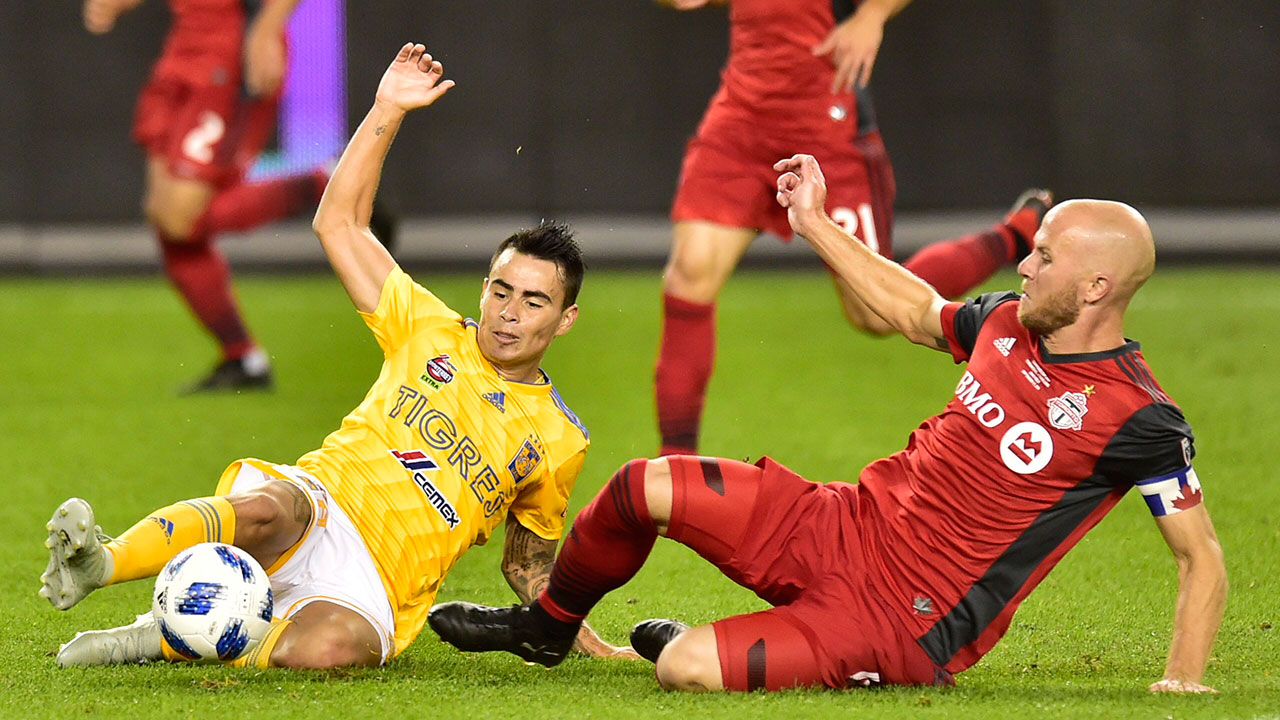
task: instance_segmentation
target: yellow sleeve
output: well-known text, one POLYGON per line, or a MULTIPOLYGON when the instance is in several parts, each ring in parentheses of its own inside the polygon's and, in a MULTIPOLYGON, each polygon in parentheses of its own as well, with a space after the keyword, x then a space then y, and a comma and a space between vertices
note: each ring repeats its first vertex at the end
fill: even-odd
POLYGON ((586 450, 585 446, 567 461, 545 475, 536 483, 525 487, 512 503, 509 512, 526 528, 545 540, 557 540, 562 535, 566 521, 567 502, 585 460, 586 450))
POLYGON ((425 288, 415 282, 397 264, 389 274, 382 288, 377 308, 371 313, 359 313, 373 333, 385 355, 391 354, 416 333, 424 329, 442 325, 455 324, 461 321, 461 316, 450 308, 425 288))

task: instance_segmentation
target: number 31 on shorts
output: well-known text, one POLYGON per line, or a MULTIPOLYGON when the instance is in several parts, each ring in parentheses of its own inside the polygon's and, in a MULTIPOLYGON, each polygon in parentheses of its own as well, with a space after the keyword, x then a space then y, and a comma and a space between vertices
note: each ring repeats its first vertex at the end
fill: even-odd
POLYGON ((831 219, 839 225, 847 232, 862 240, 867 247, 874 252, 879 253, 879 245, 871 206, 867 203, 861 203, 855 210, 845 207, 834 207, 830 213, 831 219))

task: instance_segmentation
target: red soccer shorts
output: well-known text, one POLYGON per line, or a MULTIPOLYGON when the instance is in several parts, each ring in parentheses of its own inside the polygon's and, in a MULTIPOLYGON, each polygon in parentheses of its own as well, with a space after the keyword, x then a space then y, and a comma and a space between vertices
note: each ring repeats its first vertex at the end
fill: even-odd
POLYGON ((697 551, 730 578, 776 606, 771 609, 713 622, 725 688, 743 691, 817 685, 838 688, 875 684, 950 684, 953 678, 930 660, 905 629, 898 627, 874 590, 860 543, 856 521, 857 487, 846 483, 823 484, 810 482, 767 457, 754 465, 728 460, 688 456, 669 457, 673 486, 673 504, 668 536, 697 551))
POLYGON ((805 139, 775 138, 762 134, 759 127, 738 122, 720 121, 710 115, 687 145, 671 215, 673 221, 702 220, 732 227, 757 229, 789 240, 793 235, 784 210, 776 201, 778 172, 771 167, 779 160, 801 152, 816 156, 828 184, 827 211, 833 220, 884 256, 892 258, 892 218, 896 188, 889 160, 878 131, 852 140, 833 132, 797 134, 805 139))
POLYGON ((267 143, 273 130, 279 95, 251 99, 242 94, 238 59, 212 67, 203 81, 194 82, 189 70, 175 67, 175 60, 165 57, 158 62, 137 103, 133 129, 134 140, 143 147, 149 157, 163 157, 170 172, 177 177, 200 180, 220 187, 239 181, 267 143))

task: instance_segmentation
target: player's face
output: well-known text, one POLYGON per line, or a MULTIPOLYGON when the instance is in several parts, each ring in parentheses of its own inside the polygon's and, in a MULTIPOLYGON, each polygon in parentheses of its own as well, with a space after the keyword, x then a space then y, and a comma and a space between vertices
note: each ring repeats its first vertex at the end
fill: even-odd
POLYGON ((497 258, 483 284, 477 335, 480 351, 505 378, 522 381, 537 380, 538 365, 552 340, 570 329, 577 315, 577 304, 563 308, 565 287, 555 262, 521 254, 510 247, 497 258))
POLYGON ((1055 218, 1048 216, 1035 237, 1034 249, 1017 267, 1023 279, 1022 290, 1024 294, 1019 307, 1019 320, 1026 327, 1039 335, 1048 335, 1075 322, 1079 315, 1080 307, 1076 280, 1077 275, 1069 238, 1064 237, 1057 224, 1050 222, 1055 218))

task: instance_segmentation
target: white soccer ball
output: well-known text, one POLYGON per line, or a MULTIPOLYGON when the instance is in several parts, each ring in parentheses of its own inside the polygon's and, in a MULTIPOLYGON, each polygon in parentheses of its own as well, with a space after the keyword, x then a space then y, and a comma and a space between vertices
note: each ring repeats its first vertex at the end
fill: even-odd
POLYGON ((176 652, 192 661, 230 661, 250 652, 268 632, 273 611, 273 596, 268 576, 256 560, 239 548, 220 543, 202 543, 180 553, 169 561, 157 577, 153 597, 152 609, 165 642, 176 652))

